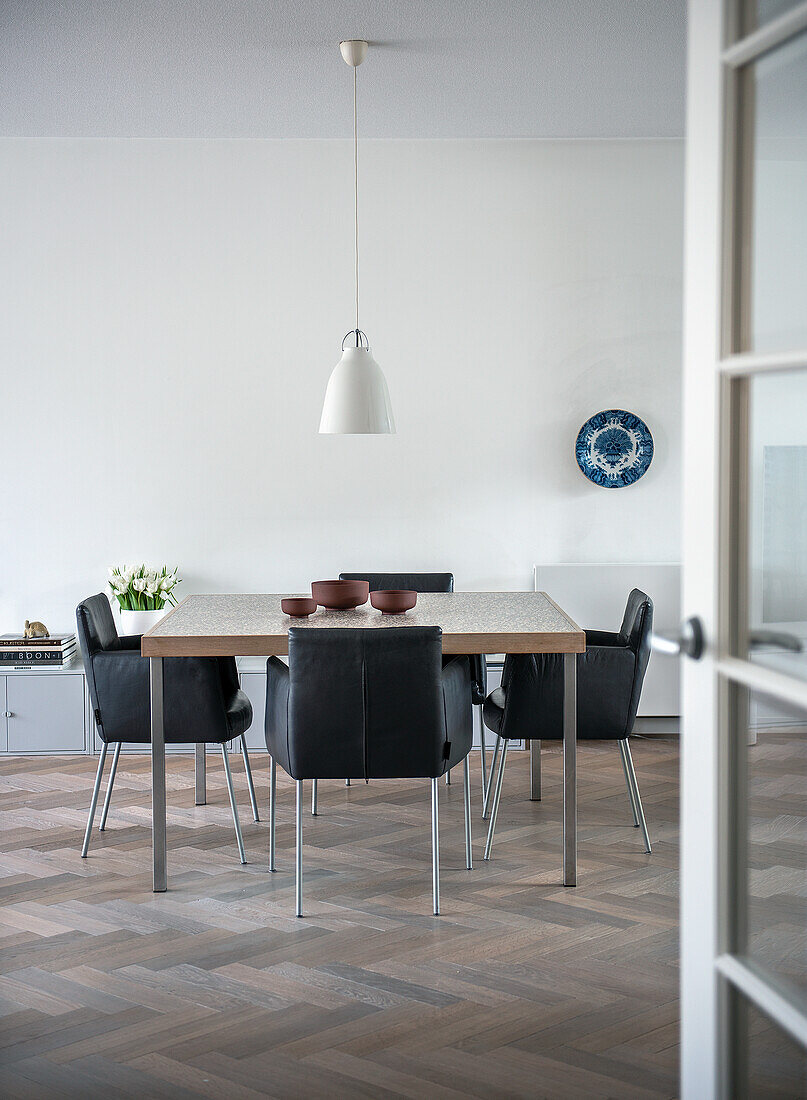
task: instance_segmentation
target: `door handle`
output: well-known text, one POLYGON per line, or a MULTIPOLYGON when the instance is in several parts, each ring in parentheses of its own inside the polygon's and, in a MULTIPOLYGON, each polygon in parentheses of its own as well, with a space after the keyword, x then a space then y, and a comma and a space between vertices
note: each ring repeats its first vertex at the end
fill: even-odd
POLYGON ((789 633, 763 630, 750 631, 749 638, 749 648, 754 649, 769 646, 797 653, 801 653, 804 647, 800 638, 789 633))
POLYGON ((11 718, 14 716, 12 711, 6 710, 4 713, 4 717, 7 718, 11 718))
POLYGON ((651 647, 654 651, 668 655, 684 655, 698 661, 703 655, 705 644, 702 621, 696 616, 688 619, 682 624, 678 634, 671 636, 654 633, 651 638, 651 647))

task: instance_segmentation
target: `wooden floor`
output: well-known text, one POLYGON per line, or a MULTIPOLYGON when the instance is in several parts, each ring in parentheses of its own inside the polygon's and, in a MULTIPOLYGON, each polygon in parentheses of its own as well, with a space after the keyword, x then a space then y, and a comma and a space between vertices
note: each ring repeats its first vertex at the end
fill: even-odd
MULTIPOLYGON (((320 783, 320 817, 304 817, 305 918, 294 919, 293 787, 286 777, 279 782, 278 873, 267 873, 267 825, 252 823, 240 761, 233 761, 249 865, 239 866, 220 763, 208 758, 209 805, 194 807, 192 760, 169 757, 169 893, 155 896, 151 888, 148 759, 122 758, 106 833, 94 833, 88 860, 78 857, 96 762, 89 758, 15 758, 0 764, 0 1096, 9 1097, 253 1098, 258 1097, 674 1097, 677 1090, 677 742, 633 739, 633 752, 655 851, 647 856, 632 821, 619 757, 614 744, 580 746, 579 887, 560 887, 560 756, 556 747, 544 752, 544 802, 529 803, 527 755, 510 756, 492 863, 482 863, 478 754, 474 755, 475 868, 464 870, 461 783, 441 788, 442 917, 431 916, 429 787, 426 782, 320 783)), ((252 765, 265 810, 268 769, 265 756, 255 752, 252 765)))

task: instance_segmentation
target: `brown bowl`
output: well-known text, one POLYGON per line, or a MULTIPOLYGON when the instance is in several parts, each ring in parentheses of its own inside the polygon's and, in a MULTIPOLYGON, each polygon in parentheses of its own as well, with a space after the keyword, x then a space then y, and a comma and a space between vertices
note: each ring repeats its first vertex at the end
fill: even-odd
POLYGON ((290 597, 281 600, 281 610, 288 615, 292 617, 306 617, 315 612, 317 608, 317 604, 314 599, 307 597, 290 597))
POLYGON ((400 614, 415 607, 417 599, 416 591, 400 590, 380 590, 373 592, 370 596, 370 601, 373 607, 379 610, 384 614, 400 614))
POLYGON ((316 603, 324 608, 333 610, 352 609, 367 602, 369 591, 369 582, 365 580, 326 580, 312 582, 311 587, 312 596, 316 603))

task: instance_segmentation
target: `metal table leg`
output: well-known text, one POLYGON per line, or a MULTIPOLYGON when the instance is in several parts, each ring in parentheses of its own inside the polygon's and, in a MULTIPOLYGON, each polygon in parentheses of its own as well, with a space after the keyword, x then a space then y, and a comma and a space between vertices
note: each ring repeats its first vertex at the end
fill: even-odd
POLYGON ((197 743, 195 747, 195 805, 206 805, 206 745, 197 743))
POLYGON ((535 801, 541 801, 542 797, 541 754, 541 740, 530 740, 530 800, 535 801))
POLYGON ((577 695, 576 654, 569 653, 564 655, 563 744, 563 860, 562 873, 564 886, 577 886, 577 802, 576 779, 577 695))
POLYGON ((302 918, 302 815, 303 784, 302 780, 296 780, 296 916, 302 918))
POLYGON ((163 657, 150 657, 151 716, 152 830, 153 864, 153 892, 163 892, 167 890, 166 847, 166 800, 163 698, 163 657))
POLYGON ((472 870, 472 848, 471 815, 470 773, 469 756, 464 757, 463 766, 464 801, 465 833, 466 868, 472 870))
POLYGON ((276 869, 275 863, 276 849, 276 764, 275 758, 270 758, 270 804, 269 847, 269 871, 273 873, 276 869))

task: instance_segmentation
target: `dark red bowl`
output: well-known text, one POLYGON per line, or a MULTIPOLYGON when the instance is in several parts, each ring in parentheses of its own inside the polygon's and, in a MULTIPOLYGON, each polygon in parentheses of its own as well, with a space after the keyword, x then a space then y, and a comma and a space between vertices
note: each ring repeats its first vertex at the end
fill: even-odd
POLYGON ((315 612, 317 608, 317 604, 314 599, 307 597, 290 597, 281 600, 281 610, 288 615, 292 617, 306 617, 315 612))
POLYGON ((379 610, 384 614, 400 614, 415 607, 417 599, 417 592, 405 590, 379 590, 370 594, 370 601, 373 607, 379 610))
POLYGON ((312 596, 317 604, 327 609, 352 609, 367 602, 369 591, 369 582, 365 580, 327 580, 312 582, 311 587, 312 596))

